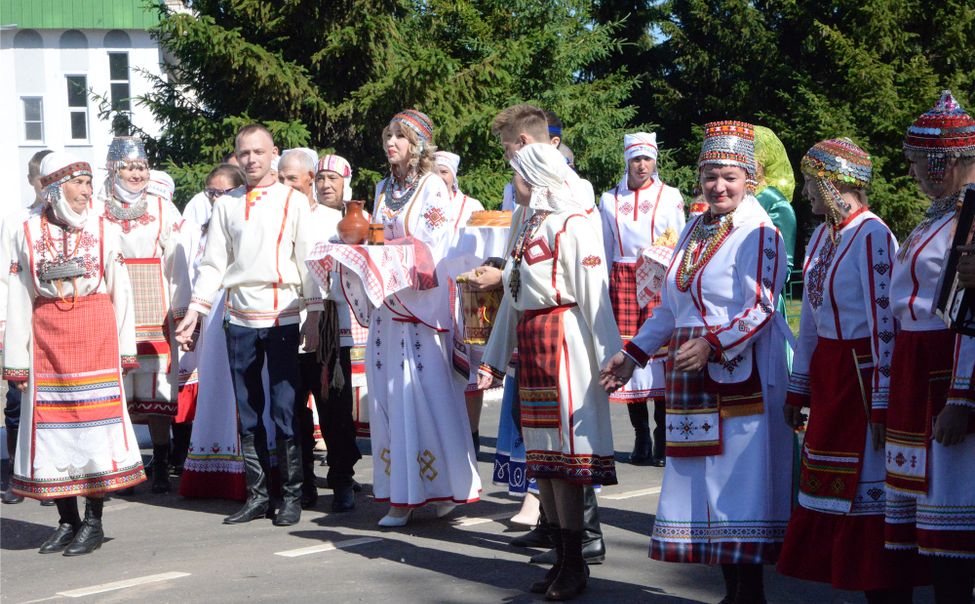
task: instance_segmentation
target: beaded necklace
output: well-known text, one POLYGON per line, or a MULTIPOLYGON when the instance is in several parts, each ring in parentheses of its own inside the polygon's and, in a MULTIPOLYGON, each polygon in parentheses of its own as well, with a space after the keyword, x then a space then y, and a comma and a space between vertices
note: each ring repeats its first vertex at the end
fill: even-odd
POLYGON ((954 211, 960 201, 963 190, 941 198, 934 200, 925 212, 925 216, 919 224, 911 233, 903 243, 899 249, 897 255, 898 261, 904 261, 908 257, 914 245, 920 241, 933 224, 941 219, 949 213, 954 211))
POLYGON ((41 214, 42 241, 44 242, 44 251, 50 251, 50 260, 42 259, 38 267, 38 276, 40 280, 53 283, 61 301, 67 304, 62 291, 62 280, 71 279, 73 288, 73 296, 70 304, 73 308, 77 298, 77 278, 85 274, 85 268, 82 260, 76 256, 84 233, 84 229, 78 229, 73 250, 68 254, 70 230, 62 228, 62 250, 58 251, 55 247, 46 212, 41 214))
POLYGON ((532 240, 535 233, 542 223, 552 212, 551 211, 537 210, 525 224, 519 234, 512 251, 513 265, 509 278, 509 289, 513 300, 517 301, 520 290, 520 268, 522 259, 527 250, 528 245, 532 240))
POLYGON ((385 185, 383 194, 385 199, 385 204, 393 213, 397 212, 411 200, 416 191, 416 186, 419 180, 419 175, 414 174, 406 179, 402 185, 398 184, 396 177, 391 174, 387 180, 385 185))
POLYGON ((733 227, 732 217, 735 210, 723 215, 715 217, 708 210, 698 221, 685 247, 684 255, 677 269, 676 282, 678 289, 683 292, 688 291, 695 275, 700 270, 707 264, 727 238, 733 227), (694 252, 702 242, 705 246, 695 261, 694 252))
POLYGON ((128 206, 123 206, 117 198, 113 195, 108 198, 106 206, 110 214, 119 221, 123 221, 136 220, 142 217, 147 212, 147 198, 148 188, 144 189, 137 202, 128 206))

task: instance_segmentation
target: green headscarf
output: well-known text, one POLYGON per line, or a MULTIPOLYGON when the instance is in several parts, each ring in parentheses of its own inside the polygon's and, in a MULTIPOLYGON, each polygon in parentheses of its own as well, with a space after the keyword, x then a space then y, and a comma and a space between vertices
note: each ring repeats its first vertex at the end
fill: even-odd
POLYGON ((773 186, 781 192, 786 199, 792 201, 796 183, 794 173, 785 148, 783 144, 771 129, 756 125, 754 129, 755 137, 755 154, 756 162, 764 169, 764 179, 757 188, 756 195, 768 186, 773 186))

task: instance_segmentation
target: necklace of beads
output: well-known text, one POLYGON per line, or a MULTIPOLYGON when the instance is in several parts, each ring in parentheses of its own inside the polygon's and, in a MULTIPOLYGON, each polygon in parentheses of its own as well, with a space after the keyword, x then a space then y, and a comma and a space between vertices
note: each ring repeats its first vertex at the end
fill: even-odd
POLYGON ((126 207, 112 195, 108 200, 107 207, 110 214, 117 220, 122 221, 136 220, 142 217, 147 211, 147 195, 148 189, 145 189, 137 202, 126 207))
POLYGON ((715 217, 708 211, 698 221, 685 247, 684 255, 677 269, 676 282, 678 289, 683 292, 688 291, 695 275, 700 270, 707 264, 727 238, 733 227, 732 218, 734 211, 715 217), (695 261, 694 252, 702 242, 705 246, 695 261))
POLYGON ((84 275, 85 270, 82 261, 75 257, 79 248, 84 233, 83 229, 78 229, 73 250, 68 254, 68 246, 69 230, 63 228, 62 247, 60 253, 54 246, 54 239, 50 231, 49 223, 46 212, 41 214, 42 239, 45 244, 46 251, 50 252, 51 260, 43 260, 38 269, 38 276, 42 281, 53 282, 61 302, 69 303, 64 297, 61 284, 64 279, 72 279, 73 295, 69 306, 73 307, 77 298, 77 278, 84 275))
POLYGON ((535 233, 542 223, 552 212, 543 210, 537 210, 525 224, 519 234, 512 251, 513 264, 509 279, 509 289, 513 299, 517 300, 520 290, 520 269, 522 260, 535 233))
POLYGON ((961 197, 961 191, 934 200, 925 212, 925 216, 919 224, 911 233, 899 248, 897 256, 899 261, 904 261, 910 253, 914 245, 920 241, 933 224, 941 219, 949 213, 954 211, 961 197))
POLYGON ((416 186, 419 180, 419 175, 414 175, 406 179, 402 185, 398 183, 396 177, 391 174, 387 180, 384 189, 385 204, 393 213, 397 212, 405 206, 412 198, 416 191, 416 186))

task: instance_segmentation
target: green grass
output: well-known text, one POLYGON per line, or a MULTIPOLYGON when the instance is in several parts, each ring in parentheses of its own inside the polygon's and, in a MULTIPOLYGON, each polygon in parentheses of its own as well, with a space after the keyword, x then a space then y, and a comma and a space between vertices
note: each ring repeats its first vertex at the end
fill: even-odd
POLYGON ((791 300, 787 300, 786 303, 787 321, 794 335, 798 337, 801 308, 801 299, 795 299, 791 300))

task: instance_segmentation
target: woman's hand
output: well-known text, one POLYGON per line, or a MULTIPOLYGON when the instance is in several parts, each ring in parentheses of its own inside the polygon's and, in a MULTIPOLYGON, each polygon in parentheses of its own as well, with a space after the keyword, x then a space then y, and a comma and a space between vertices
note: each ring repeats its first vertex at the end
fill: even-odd
POLYGON ((965 440, 968 424, 970 411, 967 407, 956 405, 946 405, 936 418, 933 431, 934 439, 939 443, 945 446, 949 446, 961 443, 965 440))
POLYGON ((700 371, 705 368, 712 351, 711 347, 704 338, 696 338, 686 342, 680 346, 675 357, 674 368, 676 371, 689 372, 700 371))
POLYGON ((492 266, 482 265, 457 277, 455 282, 464 284, 474 291, 485 291, 499 289, 502 285, 502 271, 492 266))
POLYGON ((794 405, 786 404, 783 408, 785 421, 788 426, 793 429, 797 429, 804 425, 806 417, 802 412, 802 408, 794 405))
POLYGON ((609 393, 614 392, 626 384, 631 378, 637 364, 627 355, 620 351, 613 356, 600 371, 600 385, 609 393))

